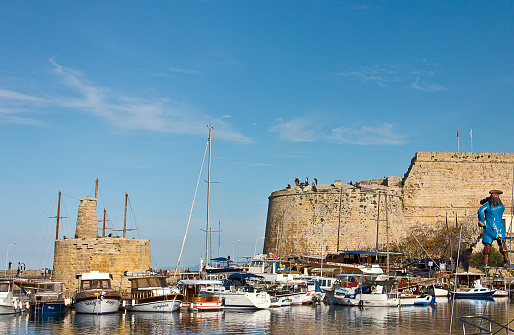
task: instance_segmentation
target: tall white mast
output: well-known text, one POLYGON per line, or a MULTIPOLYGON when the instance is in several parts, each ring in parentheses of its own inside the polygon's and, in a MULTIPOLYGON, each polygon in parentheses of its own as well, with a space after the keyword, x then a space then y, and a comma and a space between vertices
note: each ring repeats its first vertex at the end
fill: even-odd
POLYGON ((212 125, 209 125, 209 137, 208 142, 209 146, 208 153, 208 169, 207 190, 207 205, 206 226, 206 257, 205 261, 206 261, 205 265, 207 266, 209 258, 209 222, 210 194, 210 183, 211 161, 211 157, 212 139, 211 134, 212 136, 212 125))

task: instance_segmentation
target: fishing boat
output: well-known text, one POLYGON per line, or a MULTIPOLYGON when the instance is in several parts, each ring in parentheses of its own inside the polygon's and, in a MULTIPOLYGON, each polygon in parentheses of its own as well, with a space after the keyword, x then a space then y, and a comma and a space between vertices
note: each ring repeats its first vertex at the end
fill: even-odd
POLYGON ((169 287, 168 286, 164 276, 153 276, 151 277, 129 278, 131 285, 131 295, 129 300, 125 302, 125 309, 129 311, 144 312, 173 312, 179 309, 180 305, 184 298, 183 295, 169 287))
POLYGON ((27 295, 29 300, 30 312, 36 314, 65 314, 71 302, 69 299, 65 299, 63 291, 63 282, 37 282, 33 293, 28 293, 27 295))
POLYGON ((94 314, 104 314, 117 312, 120 306, 121 297, 119 292, 115 290, 111 287, 111 282, 112 276, 108 273, 102 273, 98 271, 92 271, 78 276, 80 279, 80 287, 74 298, 74 308, 77 313, 94 314))
POLYGON ((14 314, 22 312, 24 308, 24 305, 21 299, 13 296, 13 287, 14 285, 12 281, 2 280, 0 283, 0 315, 7 314, 14 314))
POLYGON ((365 276, 357 274, 341 274, 331 279, 332 285, 330 286, 322 286, 325 296, 329 299, 330 303, 335 304, 339 304, 339 299, 346 297, 344 296, 350 294, 355 293, 358 286, 366 280, 365 276))
POLYGON ((215 288, 218 287, 218 292, 224 282, 217 280, 181 280, 178 285, 184 297, 180 307, 186 309, 193 311, 209 311, 222 310, 224 307, 222 299, 220 297, 203 293, 202 288, 207 287, 215 288))

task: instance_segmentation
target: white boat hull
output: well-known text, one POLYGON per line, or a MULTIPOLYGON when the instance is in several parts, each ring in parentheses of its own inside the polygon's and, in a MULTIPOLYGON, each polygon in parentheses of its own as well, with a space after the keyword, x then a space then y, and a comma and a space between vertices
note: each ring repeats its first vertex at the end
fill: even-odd
POLYGON ((197 311, 207 311, 222 310, 224 307, 221 301, 216 302, 214 301, 212 302, 198 302, 190 303, 189 308, 190 310, 197 311))
POLYGON ((120 299, 113 299, 99 298, 97 299, 92 299, 84 300, 76 302, 74 306, 77 313, 92 314, 101 314, 114 313, 119 310, 120 303, 120 299))
POLYGON ((291 306, 291 301, 289 298, 283 297, 280 297, 273 299, 270 307, 276 308, 277 307, 284 307, 291 306))
POLYGON ((225 292, 220 294, 220 296, 224 301, 224 305, 225 309, 262 309, 269 308, 271 304, 271 298, 267 292, 225 292))
POLYGON ((21 311, 21 309, 16 307, 13 305, 0 304, 0 315, 13 314, 20 313, 21 311))
POLYGON ((400 306, 426 305, 430 305, 435 304, 436 300, 434 296, 428 295, 418 296, 414 295, 411 295, 407 296, 400 296, 399 298, 400 306))
POLYGON ((432 292, 435 297, 448 297, 449 295, 449 290, 444 288, 435 287, 433 288, 429 288, 430 295, 432 292))
POLYGON ((129 311, 142 312, 157 312, 166 313, 173 312, 179 309, 181 304, 181 300, 166 300, 162 301, 158 301, 146 303, 134 304, 127 304, 125 308, 129 311))
POLYGON ((397 306, 401 303, 398 298, 389 298, 387 294, 356 294, 352 295, 347 295, 344 297, 337 297, 338 304, 343 305, 352 306, 375 307, 390 307, 397 306))

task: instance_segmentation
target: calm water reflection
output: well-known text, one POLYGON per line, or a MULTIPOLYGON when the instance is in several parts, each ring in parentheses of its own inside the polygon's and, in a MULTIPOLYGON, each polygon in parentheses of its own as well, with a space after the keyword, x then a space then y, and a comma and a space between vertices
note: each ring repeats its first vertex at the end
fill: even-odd
MULTIPOLYGON (((27 314, 15 316, 0 316, 0 334, 175 334, 400 334, 404 335, 415 334, 449 334, 452 311, 452 301, 439 301, 435 307, 369 308, 360 309, 354 307, 334 306, 299 306, 249 312, 226 311, 222 312, 178 313, 165 314, 157 313, 124 313, 96 316, 71 313, 59 318, 34 318, 27 314)), ((454 316, 477 314, 490 317, 503 323, 514 318, 514 306, 509 303, 507 299, 496 300, 461 300, 456 302, 453 310, 454 316)), ((452 333, 462 335, 462 323, 454 317, 452 333)))

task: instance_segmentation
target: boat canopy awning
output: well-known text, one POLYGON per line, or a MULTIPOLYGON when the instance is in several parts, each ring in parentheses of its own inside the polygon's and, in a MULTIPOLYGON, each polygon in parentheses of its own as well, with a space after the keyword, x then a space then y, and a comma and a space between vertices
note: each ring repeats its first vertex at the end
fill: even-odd
POLYGON ((178 284, 182 286, 187 285, 223 285, 223 282, 219 280, 180 280, 178 284))
POLYGON ((257 278, 263 278, 262 276, 251 273, 234 273, 230 275, 229 275, 228 279, 240 279, 257 278))
POLYGON ((223 257, 219 257, 215 258, 211 258, 210 260, 216 262, 225 262, 230 261, 230 259, 223 257))
MULTIPOLYGON (((341 254, 346 254, 365 255, 387 255, 387 252, 376 252, 364 250, 346 250, 344 251, 340 251, 341 254)), ((390 255, 402 255, 402 253, 393 252, 389 252, 390 255)))

